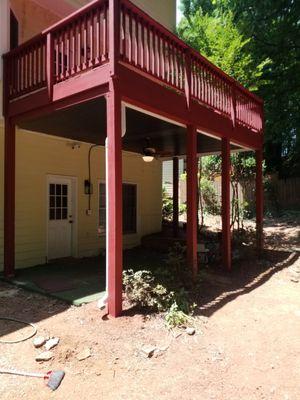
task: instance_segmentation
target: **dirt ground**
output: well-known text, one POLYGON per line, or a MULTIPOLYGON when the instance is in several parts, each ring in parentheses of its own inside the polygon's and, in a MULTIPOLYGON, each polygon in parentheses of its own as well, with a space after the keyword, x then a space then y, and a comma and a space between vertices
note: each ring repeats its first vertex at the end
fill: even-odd
MULTIPOLYGON (((168 331, 161 316, 142 316, 128 309, 123 317, 115 320, 106 317, 93 303, 80 307, 69 307, 65 303, 19 289, 0 282, 0 316, 20 318, 35 323, 38 329, 38 335, 59 336, 60 342, 53 351, 54 360, 38 364, 34 357, 39 353, 30 340, 17 344, 0 344, 0 367, 21 369, 31 371, 45 371, 62 368, 67 374, 57 392, 51 392, 40 379, 0 375, 0 400, 37 399, 77 400, 110 399, 142 400, 147 399, 190 400, 194 399, 239 400, 299 400, 300 394, 300 260, 295 249, 299 244, 299 225, 294 221, 271 221, 267 222, 267 250, 258 262, 247 255, 230 275, 219 276, 209 273, 200 288, 199 303, 194 323, 197 333, 190 337, 183 331, 168 331), (154 345, 157 349, 152 358, 146 358, 140 352, 143 345, 154 345), (89 348, 92 356, 80 362, 77 358, 78 354, 89 348)), ((20 329, 15 325, 0 321, 0 334, 3 339, 16 339, 30 332, 29 328, 20 329)))

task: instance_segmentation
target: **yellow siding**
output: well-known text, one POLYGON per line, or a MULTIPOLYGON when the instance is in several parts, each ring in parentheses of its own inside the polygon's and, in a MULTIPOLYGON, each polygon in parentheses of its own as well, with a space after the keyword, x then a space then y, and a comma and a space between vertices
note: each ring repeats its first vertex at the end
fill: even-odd
MULTIPOLYGON (((87 161, 89 145, 83 143, 79 149, 72 150, 67 139, 59 139, 48 136, 26 132, 18 130, 17 135, 16 188, 16 267, 20 268, 42 263, 46 261, 47 231, 47 211, 46 180, 48 174, 77 177, 78 181, 77 204, 78 213, 77 256, 81 257, 99 254, 100 249, 105 247, 105 238, 97 233, 98 215, 98 196, 97 181, 105 179, 105 167, 104 148, 94 149, 92 155, 92 181, 94 188, 91 205, 92 211, 92 216, 86 216, 88 197, 83 193, 84 180, 88 178, 87 161)), ((139 155, 123 152, 123 181, 137 184, 138 190, 138 234, 124 235, 124 247, 132 247, 138 245, 142 236, 151 233, 159 231, 161 227, 161 161, 155 161, 150 164, 144 163, 139 155)), ((0 175, 0 212, 0 269, 3 265, 3 173, 0 175)), ((0 154, 3 155, 3 128, 0 128, 1 141, 0 146, 0 154)))
POLYGON ((19 24, 19 44, 38 34, 48 27, 57 22, 60 18, 48 10, 44 9, 34 2, 30 0, 11 0, 11 7, 18 20, 19 24))
MULTIPOLYGON (((20 34, 19 41, 21 43, 29 39, 33 36, 39 33, 60 19, 58 16, 34 2, 30 0, 11 0, 11 7, 15 14, 19 22, 20 34)), ((176 24, 176 0, 167 0, 161 1, 155 0, 132 0, 136 5, 144 10, 155 19, 172 31, 174 31, 176 24)), ((88 4, 88 1, 84 2, 88 4)))
POLYGON ((156 20, 168 28, 169 30, 174 31, 176 26, 176 0, 165 0, 161 1, 157 0, 132 0, 132 2, 145 11, 156 20))
MULTIPOLYGON (((93 151, 92 171, 94 190, 92 198, 92 216, 86 216, 87 196, 83 194, 83 183, 87 176, 87 157, 89 145, 83 143, 80 149, 72 150, 70 146, 66 145, 67 141, 32 133, 18 131, 17 135, 16 190, 16 267, 20 268, 42 263, 46 261, 47 230, 46 207, 46 182, 47 174, 73 176, 78 178, 78 187, 77 204, 78 214, 77 255, 81 257, 97 254, 105 245, 105 238, 98 235, 97 230, 98 213, 97 208, 98 197, 97 188, 97 180, 104 180, 104 148, 99 148, 93 151)), ((138 184, 138 234, 124 236, 124 243, 126 247, 137 246, 140 242, 141 236, 161 230, 161 164, 158 160, 148 165, 142 161, 141 157, 130 153, 124 153, 123 158, 124 181, 138 184)), ((20 42, 25 41, 60 19, 56 15, 44 9, 31 0, 11 0, 11 6, 20 23, 20 42)), ((150 0, 133 0, 134 3, 171 30, 175 29, 176 13, 176 0, 166 0, 162 2, 150 0)), ((3 209, 4 193, 4 133, 3 120, 0 113, 0 271, 3 267, 3 221, 4 213, 3 209)), ((2 94, 2 84, 0 80, 0 93, 2 94)))

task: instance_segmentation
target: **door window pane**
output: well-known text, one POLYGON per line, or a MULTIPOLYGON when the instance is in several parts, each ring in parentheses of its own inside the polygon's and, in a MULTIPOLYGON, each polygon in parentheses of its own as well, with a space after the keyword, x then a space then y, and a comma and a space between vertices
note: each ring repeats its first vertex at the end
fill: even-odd
POLYGON ((66 220, 68 217, 68 185, 63 184, 49 184, 49 220, 66 220))

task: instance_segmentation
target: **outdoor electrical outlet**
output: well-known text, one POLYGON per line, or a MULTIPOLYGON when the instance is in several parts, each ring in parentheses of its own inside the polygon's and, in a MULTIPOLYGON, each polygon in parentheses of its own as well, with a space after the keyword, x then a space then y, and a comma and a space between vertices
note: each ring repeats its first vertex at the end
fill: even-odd
POLYGON ((86 211, 86 215, 91 216, 92 214, 92 210, 91 209, 87 209, 86 211))

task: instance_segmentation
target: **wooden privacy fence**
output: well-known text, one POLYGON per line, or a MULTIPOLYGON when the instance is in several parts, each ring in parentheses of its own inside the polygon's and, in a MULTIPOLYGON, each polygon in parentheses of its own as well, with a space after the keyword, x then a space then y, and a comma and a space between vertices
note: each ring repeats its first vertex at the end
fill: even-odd
MULTIPOLYGON (((300 210, 300 177, 292 177, 285 179, 280 179, 276 176, 271 176, 268 187, 265 191, 265 209, 277 207, 284 210, 291 209, 300 210)), ((253 180, 241 183, 238 184, 238 188, 239 200, 242 202, 248 202, 250 210, 255 211, 255 180, 253 180)), ((181 204, 186 202, 186 180, 180 180, 180 188, 179 193, 180 193, 179 200, 181 204)), ((220 205, 221 203, 221 180, 217 179, 212 183, 215 189, 220 205)), ((230 192, 230 200, 232 200, 232 189, 230 192)))

